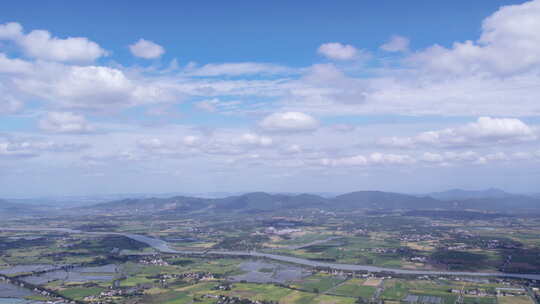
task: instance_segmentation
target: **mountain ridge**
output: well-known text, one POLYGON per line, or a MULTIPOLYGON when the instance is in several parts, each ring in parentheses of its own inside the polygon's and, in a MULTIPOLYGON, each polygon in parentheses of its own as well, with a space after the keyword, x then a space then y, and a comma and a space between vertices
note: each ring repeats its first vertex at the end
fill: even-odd
MULTIPOLYGON (((310 193, 280 193, 252 192, 220 198, 199 197, 180 195, 169 197, 146 197, 126 198, 82 206, 75 206, 56 211, 68 213, 100 213, 123 214, 135 213, 144 214, 152 214, 156 213, 165 214, 200 212, 241 212, 248 213, 267 212, 290 209, 311 209, 315 208, 330 211, 374 210, 478 210, 484 212, 525 212, 530 209, 540 211, 540 198, 524 195, 510 194, 498 189, 490 189, 478 191, 470 191, 458 189, 453 189, 445 192, 437 192, 444 197, 438 199, 433 197, 429 194, 417 195, 380 191, 358 191, 346 193, 332 197, 325 197, 310 193)), ((38 210, 46 210, 46 206, 29 205, 0 200, 0 214, 24 214, 32 215, 38 210)))
POLYGON ((440 192, 434 192, 426 194, 426 195, 439 200, 455 200, 492 198, 493 199, 508 198, 513 196, 517 194, 512 194, 500 189, 494 188, 490 188, 483 190, 471 190, 457 189, 458 188, 440 192))
POLYGON ((540 209, 540 199, 521 195, 502 195, 498 198, 480 197, 474 195, 470 198, 457 200, 446 200, 436 199, 427 195, 422 196, 380 191, 356 191, 336 196, 332 198, 326 198, 318 195, 306 193, 300 194, 275 194, 264 192, 253 192, 222 198, 202 198, 183 196, 178 196, 167 198, 126 199, 84 207, 89 209, 117 211, 124 209, 134 209, 158 212, 173 211, 197 211, 205 208, 219 212, 271 211, 285 209, 316 208, 328 210, 382 209, 387 210, 463 210, 467 209, 498 212, 531 209, 540 209))

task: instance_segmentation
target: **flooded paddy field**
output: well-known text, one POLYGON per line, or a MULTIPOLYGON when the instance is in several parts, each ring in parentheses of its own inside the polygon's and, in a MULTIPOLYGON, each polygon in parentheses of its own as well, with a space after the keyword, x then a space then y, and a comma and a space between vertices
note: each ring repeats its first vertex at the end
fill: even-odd
POLYGON ((91 267, 78 267, 67 269, 57 270, 37 275, 29 276, 21 279, 24 281, 31 284, 40 285, 46 284, 50 282, 59 280, 61 281, 73 283, 83 283, 93 281, 112 281, 114 278, 118 270, 117 266, 113 264, 91 267))
POLYGON ((18 265, 11 267, 0 269, 0 274, 7 275, 14 275, 18 274, 35 272, 48 271, 54 270, 54 269, 62 267, 64 265, 58 265, 38 264, 32 264, 28 265, 18 265))
POLYGON ((0 297, 0 304, 44 304, 47 302, 36 301, 23 299, 21 298, 4 298, 0 297))
POLYGON ((15 285, 0 281, 0 304, 38 304, 44 302, 26 300, 24 297, 35 295, 32 291, 15 285))
POLYGON ((299 280, 308 276, 311 275, 311 272, 301 267, 278 263, 274 263, 262 261, 253 260, 242 262, 238 267, 245 273, 229 278, 232 280, 238 282, 242 281, 256 283, 283 283, 291 281, 299 280))

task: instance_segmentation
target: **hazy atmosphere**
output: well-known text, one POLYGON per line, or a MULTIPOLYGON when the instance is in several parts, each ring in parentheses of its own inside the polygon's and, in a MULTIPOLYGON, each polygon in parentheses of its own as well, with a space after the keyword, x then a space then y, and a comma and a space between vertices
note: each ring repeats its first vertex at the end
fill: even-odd
POLYGON ((203 1, 129 4, 131 10, 123 11, 124 2, 70 3, 69 9, 61 9, 63 2, 4 2, 0 18, 0 195, 11 197, 66 194, 145 192, 249 191, 342 192, 363 189, 377 189, 414 193, 456 188, 478 189, 496 187, 515 192, 535 192, 538 188, 540 156, 539 134, 540 96, 540 1, 531 1, 482 1, 422 2, 415 6, 403 1, 347 2, 338 5, 328 2, 296 2, 283 6, 251 1, 220 2, 210 5, 203 1))
POLYGON ((540 0, 438 1, 429 0, 329 1, 166 0, 148 1, 37 1, 4 1, 0 7, 0 304, 540 304, 540 0))

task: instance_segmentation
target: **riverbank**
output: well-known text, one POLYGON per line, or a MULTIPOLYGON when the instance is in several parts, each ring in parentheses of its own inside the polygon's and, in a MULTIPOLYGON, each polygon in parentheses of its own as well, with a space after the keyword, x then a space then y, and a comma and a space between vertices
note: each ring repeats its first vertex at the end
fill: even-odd
POLYGON ((316 268, 327 268, 342 271, 362 271, 376 273, 401 274, 404 275, 428 275, 451 276, 497 277, 517 278, 519 279, 540 280, 540 274, 503 273, 473 272, 432 271, 424 270, 412 270, 389 268, 366 265, 344 264, 321 262, 289 256, 258 252, 254 251, 223 251, 211 250, 203 252, 191 251, 180 251, 172 249, 167 242, 160 239, 150 237, 136 234, 112 232, 88 232, 63 228, 4 228, 0 227, 0 230, 7 231, 53 231, 77 234, 110 235, 121 235, 150 246, 159 252, 165 254, 210 255, 232 256, 245 257, 262 258, 316 268))

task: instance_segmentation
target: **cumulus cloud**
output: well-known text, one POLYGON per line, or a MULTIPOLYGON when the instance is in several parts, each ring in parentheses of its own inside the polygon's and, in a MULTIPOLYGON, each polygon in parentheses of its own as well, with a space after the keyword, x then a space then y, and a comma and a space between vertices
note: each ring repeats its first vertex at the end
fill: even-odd
POLYGON ((355 46, 343 44, 335 42, 327 43, 323 44, 318 48, 317 52, 321 55, 326 57, 330 59, 339 60, 350 60, 356 58, 359 54, 361 52, 354 47, 355 46))
POLYGON ((23 138, 1 135, 0 136, 0 158, 10 157, 11 158, 24 158, 37 157, 46 152, 69 152, 80 151, 89 147, 85 144, 69 143, 59 143, 52 141, 33 138, 23 138))
POLYGON ((430 166, 434 165, 439 166, 451 166, 472 164, 479 165, 516 160, 530 160, 535 158, 531 153, 523 153, 519 154, 515 153, 510 154, 505 152, 482 153, 470 151, 425 152, 418 155, 383 153, 376 152, 365 155, 360 154, 346 157, 323 158, 318 161, 319 165, 331 167, 346 167, 363 166, 386 165, 425 165, 430 166))
POLYGON ((298 112, 283 112, 279 113, 275 113, 269 115, 259 122, 259 126, 264 130, 268 131, 285 132, 293 132, 312 131, 318 128, 319 123, 316 119, 309 115, 304 113, 298 112))
POLYGON ((135 161, 139 162, 147 159, 143 158, 142 155, 137 154, 133 151, 125 150, 120 150, 113 153, 89 153, 81 156, 81 160, 83 161, 85 166, 107 165, 113 162, 131 162, 135 161))
POLYGON ((132 78, 119 69, 101 66, 83 66, 42 63, 32 64, 32 72, 13 79, 13 83, 17 90, 28 95, 35 96, 55 104, 63 108, 95 110, 112 110, 136 105, 168 102, 181 100, 181 94, 178 87, 159 80, 146 79, 142 77, 132 78))
POLYGON ((539 28, 540 16, 538 9, 540 0, 535 0, 519 5, 502 7, 483 22, 481 34, 477 41, 457 42, 451 47, 434 46, 415 52, 400 62, 406 69, 382 68, 380 74, 370 77, 356 77, 342 71, 350 71, 351 67, 314 66, 306 72, 317 77, 305 77, 290 87, 291 97, 287 96, 288 110, 301 111, 308 107, 311 113, 321 113, 322 115, 387 114, 463 116, 527 116, 540 114, 537 101, 540 96, 540 63, 539 38, 540 32, 532 29, 539 28), (356 106, 361 101, 363 106, 356 106))
POLYGON ((0 40, 8 40, 12 41, 20 47, 27 56, 40 59, 64 62, 90 62, 107 55, 107 51, 103 49, 96 43, 84 37, 71 37, 63 39, 51 36, 51 33, 45 30, 34 30, 25 35, 23 28, 19 23, 12 22, 0 25, 0 40))
POLYGON ((437 45, 417 53, 410 58, 410 62, 420 65, 430 70, 446 73, 459 74, 476 74, 502 76, 507 76, 536 69, 540 66, 540 11, 540 0, 536 0, 517 5, 503 6, 496 12, 484 20, 482 26, 482 32, 480 38, 476 41, 455 42, 451 48, 447 48, 437 45))
POLYGON ((0 39, 5 40, 15 40, 19 38, 23 35, 23 30, 22 26, 18 23, 14 22, 8 22, 10 23, 0 24, 0 39))
POLYGON ((31 72, 33 68, 32 64, 26 61, 19 59, 15 59, 9 58, 4 54, 0 52, 0 73, 11 74, 22 74, 31 72))
MULTIPOLYGON (((146 157, 152 158, 159 157, 181 157, 192 156, 198 151, 194 140, 184 138, 178 139, 165 139, 154 137, 149 138, 144 138, 137 141, 137 147, 141 149, 145 153, 146 157)), ((143 157, 144 156, 139 156, 136 158, 143 157)))
POLYGON ((409 42, 410 42, 408 38, 401 36, 395 35, 391 37, 389 41, 380 46, 381 49, 388 52, 404 52, 408 51, 409 47, 409 42))
POLYGON ((43 118, 39 121, 39 125, 40 129, 48 132, 57 133, 88 133, 94 131, 94 128, 87 121, 84 116, 75 114, 70 112, 50 112, 43 118))
POLYGON ((496 152, 492 153, 482 154, 472 151, 466 151, 460 152, 448 151, 446 152, 425 152, 418 158, 423 162, 436 165, 449 166, 459 164, 473 164, 482 165, 495 162, 515 161, 530 160, 534 158, 530 153, 525 153, 521 152, 517 153, 496 152))
POLYGON ((363 155, 357 155, 345 157, 335 158, 324 158, 319 161, 321 165, 334 167, 339 166, 356 166, 379 165, 398 165, 411 164, 415 162, 414 158, 408 155, 398 154, 387 154, 376 152, 365 156, 363 155))
MULTIPOLYGON (((58 151, 77 150, 78 146, 58 142, 65 138, 78 138, 70 133, 88 133, 95 129, 85 118, 106 112, 138 107, 134 110, 106 117, 100 128, 111 128, 106 135, 96 132, 84 137, 94 148, 86 159, 113 166, 118 161, 135 160, 156 161, 155 166, 173 170, 175 165, 198 168, 185 174, 221 169, 225 166, 253 166, 269 172, 285 167, 301 170, 325 166, 326 171, 345 172, 343 167, 354 166, 367 172, 363 166, 410 165, 417 168, 441 165, 457 165, 467 168, 471 164, 486 164, 513 161, 539 161, 538 146, 531 148, 540 135, 537 127, 515 118, 492 118, 497 117, 539 116, 540 74, 535 62, 536 32, 525 29, 537 26, 533 1, 518 6, 504 7, 485 20, 480 38, 473 42, 459 42, 450 47, 433 47, 408 55, 405 67, 396 62, 366 67, 358 63, 365 53, 349 45, 331 43, 320 47, 319 54, 328 58, 341 61, 295 68, 268 63, 244 62, 178 66, 174 64, 167 68, 88 64, 95 59, 82 60, 58 56, 54 59, 30 55, 22 41, 28 37, 43 35, 44 46, 67 41, 48 35, 26 33, 18 23, 0 25, 0 39, 3 44, 19 46, 21 51, 35 60, 10 52, 10 56, 0 53, 0 114, 22 113, 25 117, 36 117, 34 113, 46 113, 37 124, 44 130, 61 134, 50 135, 52 139, 0 139, 0 157, 30 157, 58 151), (253 117, 275 113, 262 118, 255 128, 226 129, 223 125, 211 130, 185 126, 189 122, 165 117, 144 117, 144 126, 139 126, 141 115, 155 109, 177 109, 176 103, 189 99, 189 106, 216 113, 248 114, 253 117), (378 144, 393 148, 375 154, 366 143, 383 136, 396 135, 388 132, 395 127, 371 119, 387 115, 414 115, 424 124, 423 115, 481 117, 477 120, 444 129, 437 125, 420 134, 412 124, 402 128, 414 128, 414 132, 381 139, 378 144), (336 117, 363 115, 367 124, 335 124, 336 117), (24 103, 36 105, 35 112, 23 112, 24 103), (328 128, 322 128, 315 117, 328 120, 328 128), (514 47, 516 52, 504 50, 505 45, 514 47), (406 152, 398 152, 401 147, 413 149, 406 152), (114 151, 114 146, 121 146, 123 151, 114 151)), ((408 39, 403 37, 393 37, 380 48, 388 52, 408 52, 408 39)), ((129 168, 142 171, 149 166, 142 162, 129 168)), ((18 163, 8 159, 0 164, 18 163)))
POLYGON ((251 145, 263 147, 267 147, 271 145, 272 145, 273 141, 270 137, 265 136, 261 136, 253 133, 246 133, 241 135, 241 136, 234 140, 235 143, 243 145, 251 145))
MULTIPOLYGON (((318 109, 327 113, 332 111, 342 109, 337 105, 357 105, 364 102, 368 96, 366 82, 366 80, 349 77, 340 69, 333 64, 315 64, 305 71, 304 76, 290 86, 287 97, 302 107, 318 109)), ((359 111, 363 107, 354 107, 359 111)))
POLYGON ((449 164, 452 162, 478 162, 480 156, 475 152, 471 151, 459 152, 448 151, 450 152, 438 153, 426 152, 421 156, 421 160, 432 163, 437 163, 445 165, 449 164))
POLYGON ((274 64, 249 62, 239 62, 235 63, 230 63, 208 64, 199 67, 195 65, 189 66, 185 71, 188 75, 197 76, 206 76, 210 77, 227 75, 234 76, 260 74, 266 75, 285 74, 295 73, 294 69, 274 64))
POLYGON ((161 46, 151 41, 140 38, 136 43, 130 45, 129 48, 131 52, 134 56, 146 59, 153 59, 161 57, 165 53, 165 49, 161 46))
POLYGON ((527 125, 519 119, 511 118, 502 118, 480 117, 477 121, 463 126, 435 131, 430 131, 424 132, 412 137, 391 137, 380 139, 379 144, 385 146, 394 147, 411 148, 420 145, 426 145, 444 147, 459 147, 476 146, 494 144, 522 142, 532 141, 538 138, 535 130, 527 125))
POLYGON ((219 132, 202 135, 166 136, 145 137, 136 141, 137 147, 148 157, 167 157, 174 158, 203 156, 208 157, 219 157, 235 155, 241 155, 259 150, 267 150, 273 146, 274 142, 271 137, 265 136, 250 132, 241 132, 228 130, 224 130, 219 132))

